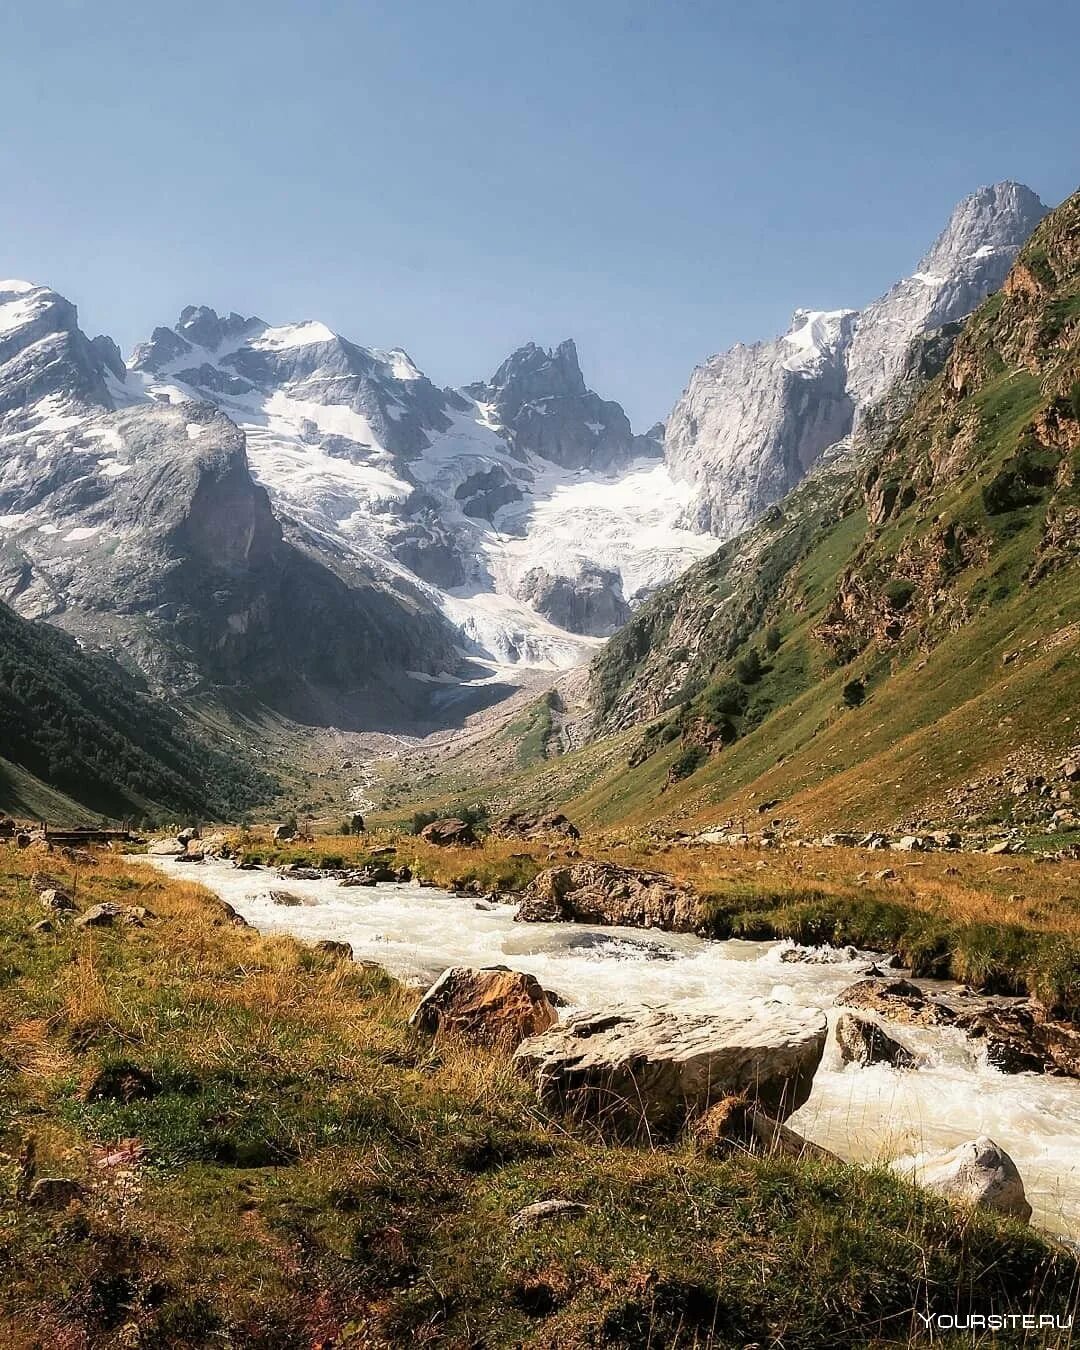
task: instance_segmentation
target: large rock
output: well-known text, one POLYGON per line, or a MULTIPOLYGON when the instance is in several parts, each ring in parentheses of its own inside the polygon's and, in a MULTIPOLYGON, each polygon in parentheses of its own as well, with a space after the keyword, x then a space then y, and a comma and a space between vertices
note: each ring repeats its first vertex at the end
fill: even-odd
POLYGON ((571 840, 580 839, 580 830, 561 812, 538 813, 514 812, 496 821, 491 827, 493 835, 504 838, 541 838, 553 835, 559 835, 571 840))
POLYGON ((410 1025, 426 1032, 450 1031, 484 1043, 515 1047, 527 1038, 539 1035, 558 1022, 556 1010, 534 976, 502 967, 484 969, 450 968, 427 990, 410 1019, 410 1025))
POLYGON ((843 1062, 861 1064, 886 1063, 897 1068, 909 1068, 915 1065, 915 1056, 891 1037, 871 1019, 851 1012, 843 1012, 836 1023, 836 1042, 843 1062))
POLYGON ((922 1026, 938 1025, 953 1021, 954 1015, 951 1009, 926 995, 918 986, 905 979, 876 979, 872 978, 859 981, 843 990, 836 998, 836 1004, 845 1007, 863 1009, 874 1012, 889 1021, 922 1026))
POLYGON ((594 1121, 605 1134, 622 1138, 671 1137, 688 1121, 725 1097, 744 1095, 780 1122, 807 1100, 828 1033, 825 1014, 815 1009, 802 1009, 758 999, 744 999, 724 1005, 709 1013, 691 1013, 660 1005, 619 1006, 599 1013, 581 1013, 520 1045, 514 1059, 520 1070, 534 1080, 540 1100, 549 1108, 594 1121))
POLYGON ((988 1137, 980 1136, 945 1153, 917 1164, 913 1170, 914 1177, 921 1186, 967 1205, 994 1210, 1017 1217, 1026 1222, 1030 1218, 1032 1209, 1026 1198, 1023 1182, 1013 1161, 1007 1153, 988 1137))
POLYGON ((955 1022, 970 1036, 985 1042, 987 1062, 1004 1073, 1047 1072, 1080 1078, 1080 1029, 1071 1023, 1045 1020, 1041 1015, 1042 1009, 1032 1005, 992 1005, 961 1011, 955 1022))
POLYGON ((550 868, 539 874, 523 891, 516 918, 526 922, 571 921, 608 925, 660 928, 669 931, 696 931, 702 919, 699 897, 689 888, 664 874, 623 868, 607 863, 584 862, 567 866, 550 868))
POLYGON ((472 826, 466 822, 456 818, 444 818, 432 822, 421 830, 420 837, 430 843, 440 846, 473 846, 478 842, 472 826))
POLYGON ((187 845, 174 838, 152 840, 147 847, 147 854, 152 856, 171 857, 178 857, 185 853, 187 845))

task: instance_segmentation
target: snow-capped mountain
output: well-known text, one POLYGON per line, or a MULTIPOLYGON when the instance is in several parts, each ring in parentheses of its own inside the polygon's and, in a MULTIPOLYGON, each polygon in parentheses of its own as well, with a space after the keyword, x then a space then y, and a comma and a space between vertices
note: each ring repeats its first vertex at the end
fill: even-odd
POLYGON ((1018 183, 1006 182, 980 189, 960 203, 916 271, 862 310, 796 311, 788 332, 772 341, 736 346, 697 367, 668 421, 664 444, 665 459, 677 481, 692 484, 695 493, 685 520, 722 538, 734 537, 797 483, 828 447, 848 434, 866 409, 882 396, 900 371, 911 340, 920 333, 963 318, 1001 285, 1017 251, 1047 210, 1034 192, 1018 183))
POLYGON ((491 379, 459 391, 436 388, 403 351, 361 347, 314 321, 278 327, 201 307, 185 309, 174 328, 160 328, 132 354, 127 386, 145 397, 177 404, 203 400, 217 407, 244 431, 252 472, 304 546, 333 560, 354 560, 380 575, 412 584, 459 628, 475 653, 495 663, 563 667, 579 663, 628 615, 632 603, 715 547, 713 539, 674 525, 691 498, 690 487, 672 482, 655 439, 634 435, 622 409, 586 388, 573 341, 548 352, 531 344, 509 356, 491 379))
POLYGON ((157 400, 128 372, 109 339, 85 337, 73 305, 46 287, 0 281, 0 597, 27 617, 50 619, 89 645, 104 646, 169 692, 191 693, 206 685, 245 687, 293 716, 356 725, 373 718, 398 725, 420 715, 430 697, 424 683, 402 679, 407 670, 427 679, 449 676, 460 663, 452 627, 414 588, 357 566, 331 567, 326 557, 286 539, 265 492, 249 474, 244 433, 207 402, 157 400))
POLYGON ((634 435, 621 408, 586 389, 572 341, 549 353, 530 345, 511 356, 491 379, 459 392, 434 386, 403 351, 361 347, 313 320, 284 326, 189 306, 173 328, 158 328, 125 365, 114 342, 82 333, 74 306, 47 287, 6 281, 0 289, 0 596, 28 617, 44 617, 118 653, 167 691, 189 693, 207 684, 248 686, 293 715, 348 723, 422 724, 433 706, 458 700, 463 678, 477 698, 496 698, 508 665, 565 668, 587 658, 637 601, 715 546, 715 540, 674 526, 691 496, 662 465, 658 440, 634 435))

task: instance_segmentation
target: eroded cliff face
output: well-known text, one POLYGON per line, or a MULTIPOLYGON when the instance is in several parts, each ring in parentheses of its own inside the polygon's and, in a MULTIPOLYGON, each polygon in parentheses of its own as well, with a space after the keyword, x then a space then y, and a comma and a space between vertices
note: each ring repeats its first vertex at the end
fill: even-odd
POLYGON ((961 202, 917 269, 861 311, 797 311, 788 332, 773 341, 735 347, 696 368, 666 427, 665 458, 677 478, 694 484, 695 494, 686 517, 722 538, 732 538, 799 482, 828 447, 855 429, 901 373, 911 341, 918 335, 962 319, 1001 286, 1018 251, 1047 210, 1030 189, 1010 181, 983 188, 961 202))

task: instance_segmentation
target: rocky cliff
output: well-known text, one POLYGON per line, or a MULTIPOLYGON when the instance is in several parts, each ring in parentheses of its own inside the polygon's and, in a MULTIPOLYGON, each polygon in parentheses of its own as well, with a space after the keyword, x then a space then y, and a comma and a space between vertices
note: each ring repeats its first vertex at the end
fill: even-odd
POLYGON ((977 191, 957 206, 945 228, 914 272, 861 311, 796 312, 789 331, 774 341, 735 347, 697 367, 666 425, 665 457, 676 478, 694 485, 694 497, 686 518, 723 538, 732 538, 792 488, 830 445, 844 437, 898 376, 913 337, 964 317, 1001 284, 1019 248, 1047 210, 1029 188, 1007 181, 977 191))
POLYGON ((654 596, 610 642, 591 667, 596 734, 603 735, 650 720, 612 794, 686 814, 688 801, 773 810, 786 799, 820 819, 886 826, 973 812, 989 822, 1069 821, 1070 802, 1047 787, 1049 766, 1071 752, 1080 631, 1080 272, 1080 196, 1074 196, 1042 220, 997 291, 966 321, 918 335, 888 393, 867 410, 852 437, 830 450, 798 486, 748 530, 654 596))

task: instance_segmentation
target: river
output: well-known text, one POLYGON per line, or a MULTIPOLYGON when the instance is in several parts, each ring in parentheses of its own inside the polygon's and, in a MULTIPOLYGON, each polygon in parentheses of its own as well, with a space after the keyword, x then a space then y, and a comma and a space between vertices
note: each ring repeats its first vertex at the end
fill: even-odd
MULTIPOLYGON (((283 880, 267 870, 239 870, 222 861, 185 864, 162 858, 147 858, 169 876, 206 885, 263 933, 288 933, 308 943, 327 938, 350 942, 356 959, 376 961, 401 978, 423 983, 451 965, 507 965, 533 974, 573 1009, 652 999, 706 1011, 712 999, 740 994, 823 1008, 834 1022, 833 1000, 866 969, 867 957, 827 964, 788 963, 779 958, 787 943, 705 940, 689 935, 573 924, 518 924, 511 905, 493 905, 412 883, 343 889, 335 880, 283 880), (268 897, 271 890, 286 890, 306 900, 303 906, 278 906, 268 897)), ((975 1043, 953 1029, 902 1026, 894 1036, 921 1058, 917 1069, 905 1072, 885 1066, 842 1065, 831 1036, 809 1100, 788 1123, 808 1138, 854 1161, 889 1160, 939 1152, 982 1133, 990 1136, 1012 1156, 1024 1180, 1036 1225, 1080 1238, 1080 1081, 1037 1074, 1004 1074, 988 1066, 975 1043)))

